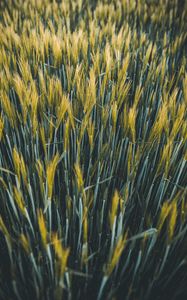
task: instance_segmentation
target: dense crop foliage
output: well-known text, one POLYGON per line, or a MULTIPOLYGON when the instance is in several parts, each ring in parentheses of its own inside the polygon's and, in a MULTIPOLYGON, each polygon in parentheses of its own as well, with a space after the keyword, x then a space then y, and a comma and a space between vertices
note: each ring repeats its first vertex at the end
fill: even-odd
POLYGON ((187 291, 187 111, 187 72, 186 68, 187 16, 185 1, 159 0, 104 0, 100 1, 76 0, 51 1, 47 0, 0 0, 0 300, 27 299, 52 300, 71 299, 123 299, 127 300, 172 299, 186 299, 187 291))

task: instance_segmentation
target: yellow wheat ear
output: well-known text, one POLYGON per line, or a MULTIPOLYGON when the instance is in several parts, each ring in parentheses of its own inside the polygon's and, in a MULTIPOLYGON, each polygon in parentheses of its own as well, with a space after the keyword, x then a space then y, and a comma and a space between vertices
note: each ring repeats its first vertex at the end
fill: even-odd
POLYGON ((185 76, 183 80, 183 91, 185 103, 187 106, 187 73, 185 73, 185 76))
POLYGON ((4 124, 4 120, 2 116, 0 118, 0 142, 3 136, 4 124))
POLYGON ((60 125, 64 120, 65 113, 69 110, 70 105, 69 100, 64 94, 63 96, 60 103, 59 107, 57 107, 57 119, 56 126, 58 129, 60 125))
POLYGON ((44 172, 44 168, 40 160, 37 160, 36 165, 36 169, 38 174, 40 187, 41 190, 43 195, 44 195, 44 176, 45 176, 44 172))
POLYGON ((20 210, 23 215, 27 214, 26 213, 25 207, 26 208, 22 193, 17 189, 18 188, 14 186, 14 198, 16 202, 16 203, 20 210))
POLYGON ((111 208, 109 215, 109 219, 111 230, 112 230, 116 215, 117 215, 117 210, 120 203, 120 197, 118 192, 117 189, 114 193, 114 195, 112 199, 112 203, 111 208))
POLYGON ((10 123, 13 128, 16 127, 17 123, 17 114, 14 106, 7 95, 5 91, 0 94, 0 98, 3 110, 5 113, 10 123))
POLYGON ((52 242, 55 252, 57 256, 60 270, 60 275, 63 276, 66 269, 69 255, 70 251, 70 249, 69 248, 65 248, 63 247, 61 242, 58 238, 57 233, 54 233, 52 236, 52 242))
POLYGON ((113 271, 119 261, 119 260, 124 249, 126 244, 128 232, 126 232, 123 237, 122 234, 119 238, 113 251, 111 260, 108 264, 106 271, 107 276, 111 276, 110 275, 113 271))
POLYGON ((178 201, 174 200, 171 205, 170 209, 170 213, 169 228, 169 240, 171 241, 173 237, 176 225, 177 217, 177 202, 178 201))
POLYGON ((178 194, 172 201, 171 203, 165 202, 162 207, 158 223, 158 228, 159 232, 161 230, 163 225, 167 218, 168 222, 168 233, 169 241, 171 241, 174 234, 175 226, 176 228, 177 214, 177 204, 178 194))
POLYGON ((27 170, 25 162, 23 157, 21 153, 20 155, 16 149, 15 147, 13 150, 13 161, 16 175, 17 175, 19 183, 20 183, 21 177, 22 175, 23 181, 27 187, 27 170))
POLYGON ((88 122, 87 130, 88 134, 89 142, 91 149, 93 148, 94 132, 95 129, 94 122, 92 122, 91 117, 88 122))
POLYGON ((164 172, 166 177, 167 177, 169 172, 171 159, 173 147, 173 144, 171 140, 169 138, 167 144, 163 147, 163 151, 162 152, 160 161, 158 165, 158 173, 160 170, 161 166, 165 167, 164 168, 164 172))
POLYGON ((53 157, 53 159, 47 163, 46 175, 47 179, 48 196, 48 199, 51 199, 53 190, 54 180, 56 168, 58 164, 59 160, 60 157, 58 153, 53 157))
POLYGON ((13 158, 14 168, 19 181, 20 183, 20 171, 21 173, 20 158, 19 153, 17 151, 15 147, 13 150, 13 158))
POLYGON ((134 105, 136 108, 138 104, 142 94, 143 90, 142 86, 140 84, 136 89, 135 94, 134 105))
POLYGON ((132 136, 132 140, 134 144, 136 140, 136 117, 137 113, 136 108, 134 105, 131 109, 130 107, 128 119, 129 128, 132 136))
POLYGON ((118 112, 118 108, 116 100, 111 106, 111 111, 113 124, 114 132, 116 128, 116 127, 118 112))
POLYGON ((165 101, 160 108, 158 114, 157 118, 151 130, 149 140, 151 142, 153 142, 155 138, 158 139, 160 139, 162 132, 168 128, 168 105, 165 101))
POLYGON ((54 35, 52 37, 52 49, 54 58, 54 62, 55 66, 59 64, 62 58, 62 41, 58 36, 54 35))
POLYGON ((5 236, 10 239, 10 235, 6 226, 3 220, 1 214, 0 217, 0 232, 1 230, 4 235, 5 236))
POLYGON ((82 171, 79 164, 77 163, 76 162, 74 166, 76 178, 79 191, 83 191, 82 190, 84 186, 84 183, 82 171))
POLYGON ((20 235, 19 239, 22 246, 26 253, 29 254, 31 252, 30 245, 28 238, 23 233, 21 234, 20 235))
POLYGON ((160 216, 158 222, 158 231, 159 231, 161 230, 164 223, 169 213, 170 209, 168 202, 165 202, 162 207, 161 210, 160 216))
POLYGON ((42 210, 40 209, 37 214, 38 216, 38 221, 39 229, 43 245, 45 248, 47 245, 47 230, 44 217, 42 210))

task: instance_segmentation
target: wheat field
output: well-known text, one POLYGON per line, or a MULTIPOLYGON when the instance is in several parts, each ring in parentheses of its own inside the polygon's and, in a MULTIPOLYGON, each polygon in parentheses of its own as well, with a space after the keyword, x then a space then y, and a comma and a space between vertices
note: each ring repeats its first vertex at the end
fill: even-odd
POLYGON ((185 300, 187 296, 187 58, 187 2, 177 0, 74 0, 0 0, 0 300, 7 300, 93 300, 185 300))

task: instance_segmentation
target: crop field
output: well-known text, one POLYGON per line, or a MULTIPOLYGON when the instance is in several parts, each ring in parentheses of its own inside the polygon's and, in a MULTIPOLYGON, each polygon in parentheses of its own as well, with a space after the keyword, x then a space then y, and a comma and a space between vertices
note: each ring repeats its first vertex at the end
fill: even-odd
POLYGON ((0 300, 187 300, 187 10, 187 1, 166 0, 0 0, 0 300))

